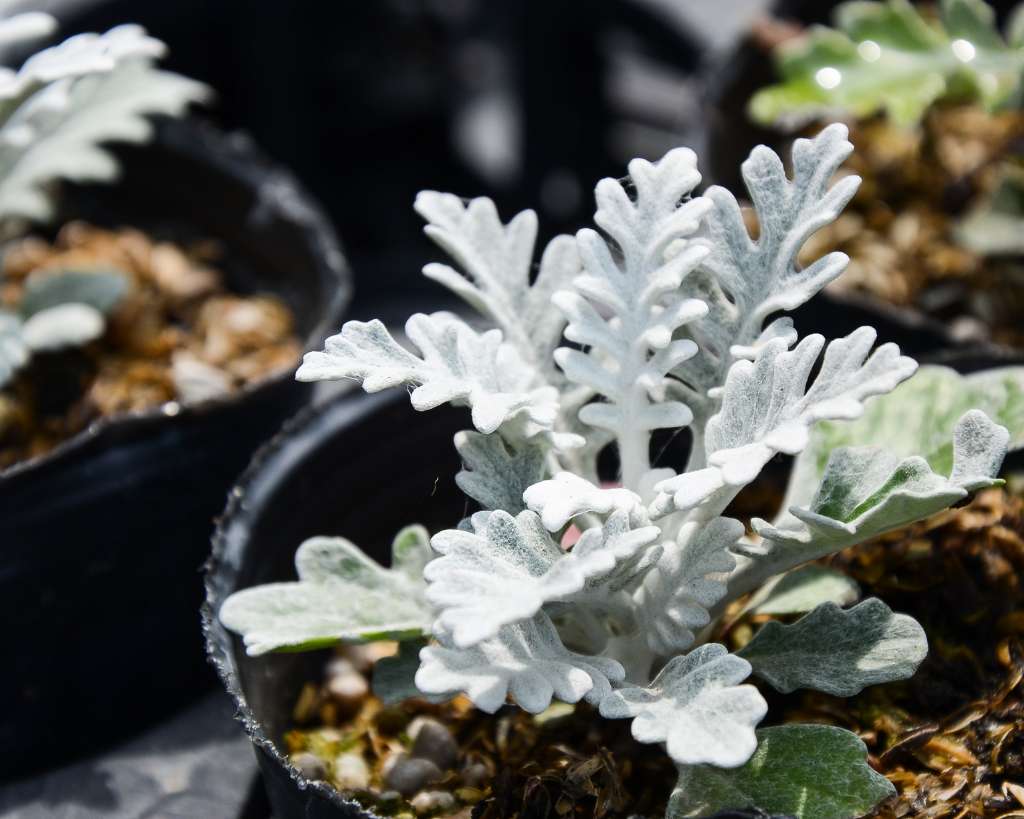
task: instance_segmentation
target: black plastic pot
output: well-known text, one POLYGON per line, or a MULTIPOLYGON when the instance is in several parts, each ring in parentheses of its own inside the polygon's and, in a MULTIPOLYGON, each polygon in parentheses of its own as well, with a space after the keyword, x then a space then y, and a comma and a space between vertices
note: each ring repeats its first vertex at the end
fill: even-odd
MULTIPOLYGON (((267 439, 309 396, 308 385, 297 384, 289 370, 256 383, 227 398, 189 407, 176 405, 97 423, 45 456, 15 465, 0 474, 0 622, 4 622, 7 663, 0 684, 6 715, 0 723, 0 777, 48 766, 137 730, 198 694, 213 681, 196 632, 196 610, 202 599, 201 566, 208 550, 209 535, 227 491, 260 442, 267 439)), ((121 149, 124 175, 117 185, 70 187, 64 199, 65 214, 102 224, 138 226, 157 236, 181 239, 208 237, 221 241, 225 251, 223 267, 232 291, 275 293, 293 309, 304 345, 311 347, 340 325, 350 294, 350 276, 332 231, 318 209, 288 173, 270 163, 245 137, 189 122, 165 122, 153 144, 121 149)))
MULTIPOLYGON (((723 185, 741 197, 746 194, 739 167, 756 145, 766 144, 783 154, 793 135, 756 125, 747 114, 747 104, 753 93, 773 82, 776 76, 770 55, 748 37, 727 52, 709 57, 705 66, 704 103, 706 129, 701 157, 707 183, 723 185)), ((830 338, 850 332, 857 326, 868 324, 878 329, 880 341, 897 341, 903 351, 923 362, 940 364, 967 358, 988 361, 990 366, 1000 363, 1012 363, 1024 357, 1024 352, 984 341, 966 341, 953 336, 949 324, 911 307, 898 307, 866 294, 839 294, 825 291, 794 313, 797 328, 802 335, 818 331, 830 338)), ((834 8, 843 0, 776 0, 771 6, 771 15, 779 20, 792 21, 805 25, 831 23, 834 8)), ((989 0, 1002 20, 1013 4, 989 0)))
POLYGON ((410 407, 407 395, 401 391, 372 396, 344 395, 323 407, 308 410, 286 425, 280 434, 260 450, 234 490, 213 540, 213 552, 206 575, 207 597, 203 618, 209 654, 230 694, 237 701, 239 716, 252 739, 275 819, 372 816, 328 786, 303 779, 275 746, 290 725, 293 707, 303 683, 320 677, 325 660, 323 652, 248 657, 238 637, 227 632, 215 618, 221 604, 233 591, 276 580, 294 579, 294 551, 305 538, 319 534, 339 534, 351 539, 376 559, 386 563, 392 535, 403 525, 420 522, 432 531, 450 527, 466 512, 465 500, 453 482, 460 463, 452 442, 454 433, 468 426, 468 414, 448 409, 419 413, 410 407))

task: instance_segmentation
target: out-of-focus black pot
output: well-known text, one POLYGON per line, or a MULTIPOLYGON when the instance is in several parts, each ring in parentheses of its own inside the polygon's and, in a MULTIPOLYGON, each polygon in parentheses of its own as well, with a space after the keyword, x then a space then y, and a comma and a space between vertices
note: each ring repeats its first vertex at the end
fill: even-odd
MULTIPOLYGON (((173 405, 97 423, 46 455, 0 471, 0 622, 4 623, 6 664, 0 687, 6 715, 0 722, 0 777, 15 776, 135 732, 213 683, 196 630, 196 610, 202 599, 201 565, 208 551, 209 534, 229 488, 255 448, 309 397, 309 390, 285 370, 229 397, 193 406, 173 405)), ((288 173, 271 163, 242 134, 225 134, 197 122, 161 122, 155 142, 121 149, 123 180, 111 186, 69 186, 63 201, 64 215, 106 225, 134 225, 162 238, 215 238, 226 249, 222 266, 232 291, 274 293, 292 307, 303 342, 309 348, 339 326, 350 295, 350 275, 332 231, 317 207, 288 173)))
MULTIPOLYGON (((706 63, 704 111, 707 128, 701 157, 707 183, 723 185, 741 198, 746 193, 739 167, 756 145, 766 144, 783 154, 793 135, 756 125, 747 114, 747 102, 756 91, 777 80, 770 55, 747 37, 727 52, 709 57, 706 63)), ((955 365, 960 360, 981 360, 992 366, 1024 360, 1024 352, 982 341, 966 341, 953 335, 948 324, 911 307, 898 307, 868 295, 835 293, 826 290, 793 313, 800 334, 819 332, 830 338, 845 334, 866 323, 879 330, 879 341, 896 341, 904 352, 923 362, 955 365)), ((771 15, 779 20, 792 21, 805 25, 831 23, 833 10, 843 0, 777 0, 771 6, 771 15)), ((1014 3, 989 0, 1002 21, 1014 3)))
POLYGON ((470 425, 467 413, 446 408, 420 414, 412 409, 404 391, 371 396, 346 395, 299 415, 259 452, 233 492, 213 540, 213 552, 206 574, 207 599, 202 613, 209 654, 227 688, 238 704, 239 714, 252 741, 276 819, 372 816, 356 803, 345 799, 333 788, 303 779, 275 745, 289 727, 293 707, 302 684, 321 675, 325 652, 247 657, 240 639, 223 628, 215 616, 224 600, 234 591, 270 581, 294 579, 294 551, 305 538, 320 534, 343 535, 358 544, 374 558, 386 563, 393 534, 404 525, 420 522, 431 531, 452 527, 466 512, 466 501, 453 482, 460 463, 452 441, 454 433, 470 425))

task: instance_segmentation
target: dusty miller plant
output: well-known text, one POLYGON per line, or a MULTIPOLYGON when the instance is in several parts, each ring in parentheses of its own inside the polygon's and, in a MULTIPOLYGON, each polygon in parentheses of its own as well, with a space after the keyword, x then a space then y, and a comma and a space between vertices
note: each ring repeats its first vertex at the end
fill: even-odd
MULTIPOLYGON (((119 169, 115 157, 105 146, 109 141, 144 142, 154 130, 149 114, 181 115, 190 103, 206 100, 210 93, 203 84, 154 67, 154 61, 165 53, 165 46, 136 25, 121 25, 103 34, 80 34, 30 55, 18 69, 0 66, 0 240, 9 240, 24 231, 28 222, 51 220, 55 215, 54 181, 62 178, 79 182, 115 180, 119 169)), ((43 271, 15 310, 0 310, 0 388, 29 361, 33 353, 79 345, 97 338, 105 328, 104 313, 115 304, 126 284, 112 273, 90 275, 77 271, 43 271)), ((54 32, 57 22, 47 13, 31 12, 9 15, 10 1, 0 3, 0 62, 5 62, 12 48, 54 32)))
POLYGON ((794 568, 959 502, 975 489, 992 485, 1007 446, 1007 431, 979 411, 967 411, 954 426, 950 467, 938 474, 922 456, 902 457, 877 447, 844 447, 831 452, 816 490, 773 523, 755 518, 751 532, 724 511, 776 453, 799 454, 817 421, 858 418, 867 399, 891 391, 917 367, 867 326, 829 343, 818 334, 799 339, 791 318, 778 315, 801 305, 842 272, 848 259, 834 252, 801 269, 795 259, 809 235, 836 218, 859 184, 857 177, 832 178, 851 149, 844 126, 835 125, 793 147, 791 178, 774 152, 758 146, 742 169, 761 227, 752 240, 733 194, 717 186, 694 196, 700 177, 692 150, 674 149, 656 163, 634 159, 627 180, 604 179, 596 186, 596 226, 551 241, 531 276, 537 220, 529 210, 502 224, 492 202, 425 191, 415 202, 430 235, 458 265, 429 264, 423 272, 461 296, 492 328, 480 331, 453 314, 413 315, 404 328, 413 348, 400 344, 379 321, 347 323, 322 352, 308 353, 297 375, 300 380, 357 379, 368 392, 405 385, 419 411, 450 403, 470 407, 473 426, 454 438, 464 464, 456 483, 482 510, 433 538, 415 526, 396 538, 391 567, 384 569, 343 538, 314 538, 298 548, 298 580, 241 590, 219 612, 224 625, 242 634, 250 654, 388 637, 403 641, 399 657, 379 663, 374 686, 383 697, 465 695, 487 713, 511 703, 537 714, 554 700, 590 702, 608 719, 630 719, 637 741, 663 744, 680 770, 669 816, 707 815, 721 808, 748 806, 813 817, 858 816, 892 791, 888 782, 865 765, 865 747, 855 735, 835 727, 792 725, 756 730, 768 708, 759 690, 745 681, 753 674, 783 693, 806 687, 848 697, 868 685, 911 677, 928 650, 924 633, 914 620, 871 598, 848 609, 850 585, 806 574, 801 620, 768 623, 736 654, 711 639, 728 605, 751 592, 762 593, 794 568), (687 429, 693 445, 682 472, 651 463, 652 432, 687 429), (617 487, 600 484, 595 456, 609 444, 617 448, 621 470, 617 487), (570 526, 581 532, 571 549, 562 546, 570 526))

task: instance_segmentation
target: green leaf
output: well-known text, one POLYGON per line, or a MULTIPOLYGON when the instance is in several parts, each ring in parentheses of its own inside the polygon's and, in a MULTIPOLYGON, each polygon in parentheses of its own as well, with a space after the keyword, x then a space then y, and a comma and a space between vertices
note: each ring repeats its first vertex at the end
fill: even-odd
POLYGON ((386 639, 412 639, 429 634, 431 615, 423 596, 425 584, 414 568, 424 563, 422 532, 411 527, 396 537, 393 559, 394 568, 386 569, 364 554, 357 546, 342 538, 315 537, 304 542, 296 552, 297 582, 272 583, 236 592, 225 601, 219 613, 222 624, 242 635, 249 654, 253 656, 276 650, 300 651, 323 647, 345 641, 358 642, 386 639))
POLYGON ((372 691, 385 705, 393 705, 412 698, 426 699, 433 702, 441 702, 447 700, 447 696, 430 695, 420 692, 416 686, 414 679, 419 666, 419 651, 427 645, 427 640, 417 638, 400 642, 397 655, 380 659, 374 666, 372 673, 372 691))
POLYGON ((839 571, 814 563, 794 570, 763 586, 749 601, 745 613, 760 615, 783 615, 809 612, 822 603, 830 602, 842 606, 854 603, 859 597, 860 591, 855 581, 839 571))
POLYGON ((85 304, 104 314, 109 313, 127 291, 128 282, 124 274, 116 271, 100 271, 57 270, 36 272, 28 278, 18 311, 26 318, 47 309, 69 303, 85 304))
POLYGON ((915 124, 934 101, 952 92, 963 93, 992 109, 1007 103, 1017 91, 1024 68, 1024 52, 1016 38, 1008 45, 995 29, 992 9, 981 0, 944 0, 942 22, 932 25, 906 0, 879 2, 856 0, 836 7, 834 29, 812 26, 804 36, 781 44, 774 55, 781 82, 757 92, 750 101, 749 114, 761 124, 797 125, 838 112, 862 118, 883 110, 896 124, 915 124))
POLYGON ((678 784, 669 802, 667 819, 710 815, 721 810, 756 807, 773 814, 782 814, 800 819, 853 819, 864 815, 880 802, 895 793, 893 785, 866 764, 866 746, 854 733, 836 727, 820 725, 787 725, 758 730, 759 748, 744 766, 732 769, 715 768, 707 765, 681 768, 678 784))
POLYGON ((805 687, 844 697, 853 696, 867 686, 912 677, 927 653, 928 645, 923 629, 913 618, 903 614, 894 614, 882 600, 871 598, 845 611, 832 602, 825 602, 790 626, 775 621, 767 623, 738 654, 752 664, 754 673, 784 694, 805 687))
POLYGON ((897 456, 922 455, 934 471, 947 475, 952 467, 952 430, 964 413, 973 408, 979 409, 1010 432, 1008 450, 1024 447, 1024 367, 1003 367, 963 376, 946 367, 922 366, 914 376, 887 395, 875 397, 866 403, 863 415, 852 421, 819 423, 812 431, 810 441, 795 463, 783 508, 808 504, 812 500, 833 451, 841 447, 875 445, 897 456))
POLYGON ((956 226, 955 233, 958 243, 976 253, 984 255, 1024 255, 1024 169, 1005 164, 1000 181, 990 196, 979 202, 956 226))

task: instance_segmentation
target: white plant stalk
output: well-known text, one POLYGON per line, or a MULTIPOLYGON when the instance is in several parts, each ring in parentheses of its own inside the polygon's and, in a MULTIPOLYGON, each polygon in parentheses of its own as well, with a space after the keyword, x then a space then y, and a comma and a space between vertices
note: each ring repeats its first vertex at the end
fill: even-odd
MULTIPOLYGON (((774 524, 755 519, 756 538, 725 511, 775 454, 798 455, 811 444, 818 423, 850 422, 916 372, 916 364, 866 327, 831 343, 816 334, 801 339, 790 317, 771 317, 803 304, 843 271, 847 257, 832 253, 802 268, 795 261, 806 239, 837 216, 858 185, 857 177, 832 178, 851 148, 842 125, 832 125, 812 140, 796 140, 790 178, 779 157, 762 145, 742 167, 760 224, 759 238, 750 238, 734 195, 717 187, 699 197, 695 154, 675 149, 658 162, 632 161, 626 182, 606 178, 597 185, 597 227, 550 243, 534 279, 530 276, 537 218, 529 211, 502 225, 491 202, 425 193, 416 202, 431 235, 461 266, 427 265, 425 274, 451 288, 493 325, 481 335, 455 315, 413 316, 406 328, 416 353, 401 347, 380 323, 350 322, 319 351, 307 354, 299 379, 356 378, 367 391, 405 385, 417 410, 448 402, 469 408, 474 429, 458 433, 454 442, 465 464, 455 480, 482 509, 453 529, 436 533, 406 621, 416 639, 431 638, 416 670, 406 654, 386 666, 376 690, 382 697, 466 695, 488 713, 510 703, 538 713, 554 700, 594 703, 605 718, 630 718, 635 739, 663 745, 680 769, 680 784, 669 805, 670 816, 700 815, 757 802, 757 781, 789 794, 786 773, 799 760, 826 779, 849 780, 850 793, 786 810, 801 816, 854 816, 867 811, 893 787, 865 766, 862 742, 843 730, 803 726, 756 730, 768 707, 756 688, 744 682, 752 673, 783 692, 804 686, 847 696, 868 685, 912 676, 928 649, 921 626, 872 598, 844 611, 859 595, 855 584, 818 565, 776 577, 820 557, 941 510, 994 482, 1009 441, 1007 430, 971 408, 939 433, 949 449, 928 459, 860 445, 837 448, 820 468, 801 462, 794 506, 774 524), (738 655, 710 640, 727 604, 756 589, 746 608, 765 613, 810 613, 789 627, 769 622, 738 655), (651 434, 662 429, 688 431, 692 441, 689 465, 651 464, 651 434), (614 444, 620 474, 598 476, 595 455, 614 444), (832 752, 845 770, 831 770, 819 757, 832 752), (580 533, 573 547, 562 547, 571 526, 580 533)), ((325 582, 311 583, 300 562, 300 580, 239 592, 224 603, 222 622, 244 635, 251 652, 365 637, 366 630, 401 631, 393 607, 380 602, 381 580, 360 591, 344 573, 331 581, 345 590, 344 602, 324 604, 325 582)))

